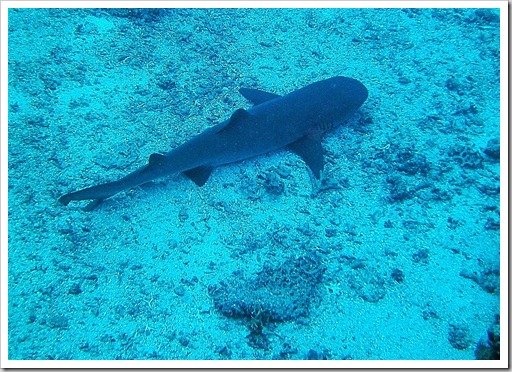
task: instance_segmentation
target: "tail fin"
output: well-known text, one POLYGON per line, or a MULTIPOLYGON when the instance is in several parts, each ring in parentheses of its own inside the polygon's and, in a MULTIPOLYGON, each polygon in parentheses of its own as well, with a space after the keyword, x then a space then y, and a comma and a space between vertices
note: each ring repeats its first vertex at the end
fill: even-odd
POLYGON ((73 198, 69 195, 71 194, 66 194, 62 196, 57 200, 62 204, 62 205, 67 206, 72 199, 73 198))
POLYGON ((89 210, 94 208, 104 200, 124 190, 129 189, 157 178, 165 174, 165 167, 157 166, 158 165, 165 164, 166 159, 165 155, 159 154, 153 154, 150 158, 149 164, 136 170, 124 177, 116 181, 109 182, 90 187, 63 195, 58 199, 61 204, 66 205, 75 200, 94 200, 87 208, 89 210))
POLYGON ((102 203, 104 199, 96 199, 92 201, 84 208, 84 211, 91 211, 95 209, 102 203))
POLYGON ((62 205, 67 206, 71 201, 78 200, 92 200, 90 208, 88 205, 87 209, 90 210, 94 208, 98 205, 105 199, 110 197, 120 191, 119 182, 115 181, 90 187, 80 190, 69 193, 61 196, 58 200, 62 205))

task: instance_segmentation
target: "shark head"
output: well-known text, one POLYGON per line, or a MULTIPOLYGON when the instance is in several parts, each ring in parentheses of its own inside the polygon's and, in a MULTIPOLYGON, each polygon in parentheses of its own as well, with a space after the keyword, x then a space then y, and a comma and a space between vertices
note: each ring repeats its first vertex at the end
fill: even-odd
POLYGON ((368 89, 358 80, 341 76, 337 76, 330 79, 325 80, 325 83, 328 84, 328 89, 332 95, 332 100, 339 105, 344 104, 347 109, 357 110, 365 102, 368 97, 368 89))
POLYGON ((347 120, 358 110, 368 97, 368 90, 362 83, 357 80, 351 78, 338 76, 314 83, 303 90, 309 90, 308 94, 303 95, 308 98, 303 100, 303 104, 310 111, 316 113, 313 121, 314 125, 309 128, 309 133, 321 134, 331 130, 347 120))
POLYGON ((355 79, 344 77, 333 77, 322 82, 325 94, 325 101, 332 109, 331 114, 336 121, 343 121, 349 117, 362 106, 368 96, 368 90, 362 83, 355 79))

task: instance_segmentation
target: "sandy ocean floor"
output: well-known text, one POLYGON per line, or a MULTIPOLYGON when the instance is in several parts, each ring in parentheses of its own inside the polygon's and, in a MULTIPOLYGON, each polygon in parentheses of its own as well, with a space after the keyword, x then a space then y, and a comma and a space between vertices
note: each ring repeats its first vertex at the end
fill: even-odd
POLYGON ((474 359, 489 356, 493 345, 488 335, 499 337, 499 192, 499 11, 486 9, 285 9, 124 10, 120 9, 10 9, 9 14, 9 188, 8 192, 9 232, 9 359, 474 359), (200 188, 180 174, 116 195, 91 212, 84 211, 85 201, 62 206, 56 200, 64 193, 119 178, 145 164, 151 153, 167 151, 250 104, 237 91, 244 86, 282 94, 336 75, 358 78, 369 90, 369 98, 353 118, 323 139, 327 164, 322 185, 314 187, 308 168, 299 157, 285 150, 216 169, 207 184, 200 188))

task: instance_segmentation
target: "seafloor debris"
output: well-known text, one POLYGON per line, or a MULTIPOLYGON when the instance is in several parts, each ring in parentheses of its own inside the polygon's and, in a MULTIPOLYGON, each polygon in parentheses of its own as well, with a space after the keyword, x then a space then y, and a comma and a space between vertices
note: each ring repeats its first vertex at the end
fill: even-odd
POLYGON ((483 158, 479 151, 475 150, 469 145, 463 145, 457 144, 448 151, 448 155, 463 168, 468 169, 478 169, 483 167, 483 158))
POLYGON ((260 272, 251 278, 245 278, 242 272, 236 272, 230 281, 222 281, 218 284, 209 287, 209 293, 213 300, 215 308, 224 316, 243 320, 249 329, 248 342, 251 347, 261 349, 269 349, 269 342, 265 327, 272 323, 296 320, 309 316, 311 303, 319 299, 319 286, 322 281, 325 267, 318 253, 311 251, 297 258, 289 258, 278 265, 266 263, 260 272))
POLYGON ((488 141, 485 149, 484 150, 484 154, 488 156, 491 159, 499 162, 500 158, 500 147, 499 138, 495 138, 488 141))
POLYGON ((428 264, 429 262, 429 250, 425 248, 422 248, 412 254, 412 258, 413 262, 418 263, 424 264, 428 264))
POLYGON ((470 346, 472 342, 470 338, 469 328, 463 324, 449 324, 448 336, 448 340, 454 349, 462 350, 466 349, 470 346))
POLYGON ((499 292, 500 273, 499 268, 495 267, 484 267, 479 270, 471 270, 466 268, 461 271, 459 275, 465 278, 473 281, 477 284, 484 290, 489 293, 494 294, 499 292))
POLYGON ((475 355, 476 359, 481 360, 500 360, 500 319, 499 315, 496 315, 495 320, 491 327, 487 331, 487 340, 481 339, 478 343, 475 350, 475 355))
POLYGON ((370 267, 365 267, 363 268, 354 270, 348 279, 348 283, 351 289, 362 299, 367 302, 376 303, 385 297, 386 291, 386 283, 387 285, 386 277, 374 268, 370 267))
POLYGON ((215 308, 227 317, 247 319, 249 320, 256 319, 264 323, 294 320, 298 318, 308 316, 311 302, 318 297, 318 286, 322 280, 325 269, 320 257, 316 252, 310 252, 298 258, 289 258, 281 264, 276 266, 266 263, 254 278, 244 278, 242 274, 236 275, 230 282, 222 281, 218 284, 209 287, 209 293, 214 301, 215 308))

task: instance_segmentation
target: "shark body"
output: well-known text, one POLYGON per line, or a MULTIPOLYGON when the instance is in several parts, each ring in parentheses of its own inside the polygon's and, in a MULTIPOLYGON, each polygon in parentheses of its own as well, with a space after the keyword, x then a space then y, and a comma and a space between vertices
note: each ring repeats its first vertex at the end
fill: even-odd
POLYGON ((151 154, 147 164, 124 177, 116 181, 100 184, 60 196, 59 201, 65 205, 74 200, 93 200, 95 205, 119 192, 167 175, 182 173, 200 186, 204 185, 215 167, 243 160, 277 150, 287 148, 301 157, 310 168, 316 178, 319 178, 324 166, 323 149, 321 143, 323 135, 348 119, 367 99, 368 91, 362 83, 354 79, 345 77, 334 77, 314 83, 283 96, 254 89, 241 88, 240 93, 255 105, 251 109, 237 109, 229 119, 206 130, 169 152, 151 154))

